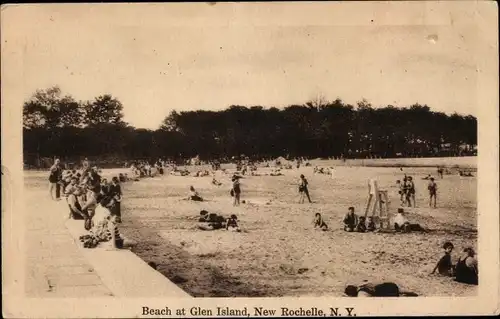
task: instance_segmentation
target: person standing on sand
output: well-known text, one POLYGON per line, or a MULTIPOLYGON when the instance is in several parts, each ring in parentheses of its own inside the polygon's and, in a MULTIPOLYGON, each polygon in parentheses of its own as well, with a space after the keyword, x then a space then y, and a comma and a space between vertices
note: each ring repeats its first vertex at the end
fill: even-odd
POLYGON ((237 176, 233 176, 232 180, 233 184, 231 192, 232 193, 234 197, 233 206, 238 206, 240 205, 240 201, 241 189, 239 179, 237 176))
POLYGON ((432 207, 432 202, 434 202, 433 207, 436 208, 437 194, 437 185, 435 182, 433 177, 431 177, 428 185, 429 195, 429 207, 432 207))
POLYGON ((300 176, 300 183, 299 188, 300 198, 299 203, 304 203, 305 199, 305 196, 307 196, 309 203, 312 203, 312 201, 311 201, 308 189, 308 182, 304 175, 302 173, 300 176))
POLYGON ((121 187, 119 181, 119 180, 116 176, 112 178, 111 184, 109 187, 109 194, 113 199, 113 205, 111 209, 111 214, 116 216, 116 221, 121 224, 121 208, 122 192, 121 187))
POLYGON ((53 165, 52 165, 50 169, 49 180, 49 192, 52 199, 53 200, 60 200, 60 187, 61 187, 60 183, 59 183, 62 177, 62 170, 60 166, 60 159, 56 158, 53 165))
POLYGON ((416 201, 415 196, 416 192, 415 185, 411 176, 408 177, 407 186, 407 195, 408 207, 412 207, 412 201, 413 203, 413 207, 416 207, 416 201))

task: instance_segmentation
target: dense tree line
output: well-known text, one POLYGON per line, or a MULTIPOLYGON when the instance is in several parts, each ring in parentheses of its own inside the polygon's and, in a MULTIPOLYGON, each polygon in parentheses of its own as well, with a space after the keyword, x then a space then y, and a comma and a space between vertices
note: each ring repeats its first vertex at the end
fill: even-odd
POLYGON ((63 95, 59 88, 55 87, 44 90, 38 90, 23 106, 24 144, 25 158, 36 156, 48 157, 57 156, 69 159, 77 159, 83 157, 113 157, 119 159, 158 158, 186 158, 198 155, 203 159, 238 156, 242 154, 258 157, 272 157, 283 156, 364 158, 369 157, 393 157, 456 156, 473 154, 477 141, 477 119, 472 116, 450 115, 431 111, 428 106, 416 104, 402 108, 390 106, 373 108, 365 99, 352 106, 338 99, 330 102, 323 99, 309 102, 303 105, 291 105, 283 109, 274 108, 234 106, 221 111, 206 111, 170 112, 158 130, 134 128, 123 121, 123 105, 110 95, 100 96, 91 101, 75 101, 70 95, 63 95))

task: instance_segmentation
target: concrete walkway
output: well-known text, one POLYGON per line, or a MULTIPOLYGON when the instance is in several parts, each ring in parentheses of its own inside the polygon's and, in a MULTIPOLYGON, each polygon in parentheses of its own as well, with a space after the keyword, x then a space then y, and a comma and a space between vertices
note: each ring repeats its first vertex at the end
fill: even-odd
POLYGON ((31 297, 96 297, 113 296, 112 292, 104 285, 101 279, 92 266, 86 261, 79 248, 65 226, 65 217, 62 213, 64 202, 53 202, 46 198, 48 192, 28 191, 25 199, 27 215, 25 219, 27 224, 26 235, 27 254, 26 271, 26 296, 31 297))
POLYGON ((83 221, 67 220, 68 210, 64 199, 58 202, 52 201, 47 198, 48 194, 39 190, 27 190, 25 198, 27 215, 25 219, 28 224, 26 231, 27 257, 26 270, 26 296, 31 297, 157 297, 190 298, 188 294, 161 274, 153 269, 129 250, 108 251, 106 245, 92 249, 85 249, 78 239, 84 232, 83 221))

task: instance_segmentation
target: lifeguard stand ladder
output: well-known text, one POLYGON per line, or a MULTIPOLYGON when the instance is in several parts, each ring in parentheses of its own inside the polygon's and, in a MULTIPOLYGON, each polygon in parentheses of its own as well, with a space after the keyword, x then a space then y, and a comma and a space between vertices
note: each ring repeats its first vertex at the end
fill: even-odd
MULTIPOLYGON (((388 190, 378 190, 376 194, 372 211, 372 215, 374 222, 379 224, 381 229, 390 229, 390 210, 389 205, 388 190)), ((369 217, 368 216, 368 209, 365 213, 365 218, 369 217)))

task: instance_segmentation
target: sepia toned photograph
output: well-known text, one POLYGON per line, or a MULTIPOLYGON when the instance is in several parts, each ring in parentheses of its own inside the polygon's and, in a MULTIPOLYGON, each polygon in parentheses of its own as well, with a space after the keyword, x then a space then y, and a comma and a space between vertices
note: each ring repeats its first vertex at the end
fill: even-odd
POLYGON ((430 314, 492 314, 499 309, 498 114, 498 10, 493 2, 414 2, 337 2, 93 4, 31 4, 2 6, 2 258, 3 286, 4 301, 10 301, 4 317, 187 317, 342 316, 430 314), (362 297, 379 297, 380 306, 367 306, 375 301, 360 301, 362 297), (462 297, 479 305, 472 309, 455 297, 462 297))

